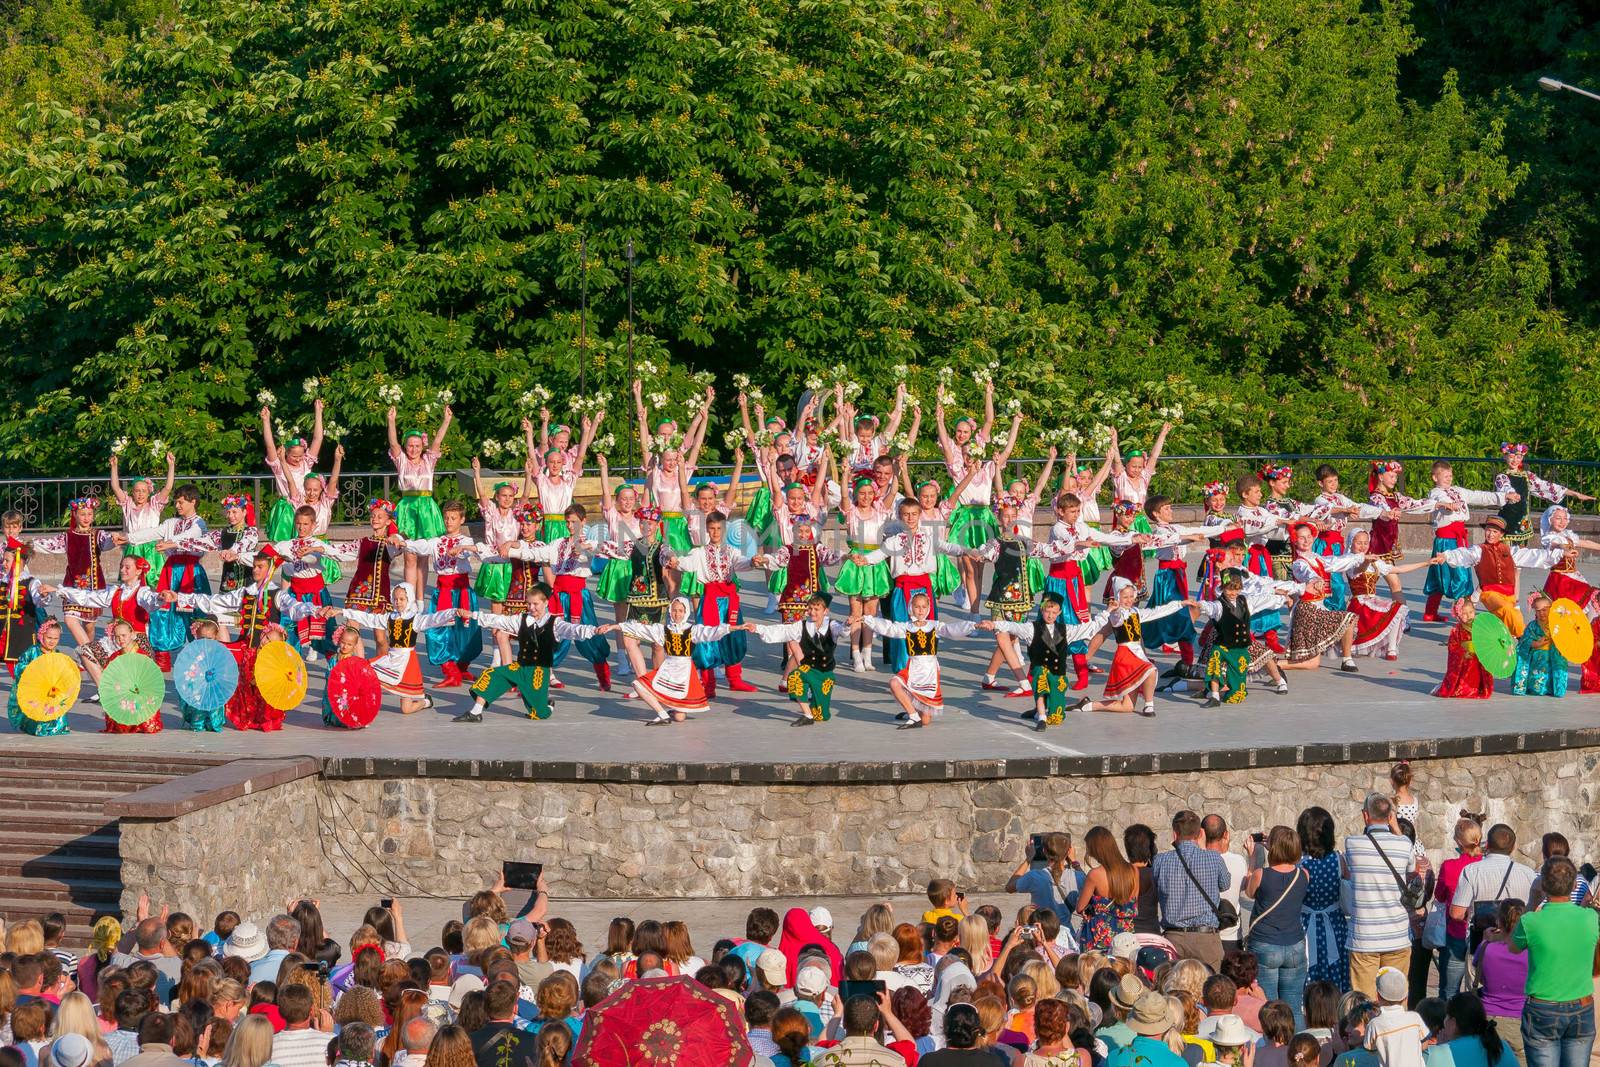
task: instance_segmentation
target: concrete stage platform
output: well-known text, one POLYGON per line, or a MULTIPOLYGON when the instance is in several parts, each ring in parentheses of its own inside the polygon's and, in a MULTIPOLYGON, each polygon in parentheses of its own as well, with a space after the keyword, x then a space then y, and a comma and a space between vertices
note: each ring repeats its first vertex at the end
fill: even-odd
MULTIPOLYGON (((1288 696, 1254 688, 1245 704, 1203 711, 1194 697, 1158 695, 1156 718, 1100 713, 1072 714, 1063 725, 1038 734, 1018 716, 1031 702, 978 688, 993 641, 986 635, 945 645, 946 712, 928 729, 897 731, 885 671, 862 675, 840 671, 832 722, 794 729, 788 700, 776 692, 780 649, 753 641, 745 675, 763 691, 731 697, 724 687, 710 710, 685 723, 646 729, 643 704, 621 698, 627 680, 618 678, 614 694, 601 694, 587 665, 573 655, 557 674, 567 683, 549 721, 527 720, 514 696, 491 708, 482 726, 449 722, 469 701, 465 689, 433 690, 438 707, 408 717, 400 715, 391 696, 373 725, 361 731, 327 730, 319 719, 326 663, 313 663, 311 691, 280 732, 200 734, 184 730, 170 691, 161 735, 107 736, 97 704, 80 703, 70 715, 69 737, 32 739, 0 724, 7 750, 197 753, 242 757, 315 756, 334 777, 438 777, 637 782, 893 782, 960 778, 1090 776, 1286 765, 1384 761, 1398 754, 1422 758, 1555 750, 1600 745, 1600 695, 1579 695, 1576 667, 1567 699, 1513 697, 1506 681, 1492 701, 1437 700, 1429 695, 1444 670, 1446 625, 1414 622, 1397 662, 1359 658, 1360 673, 1291 672, 1288 696)), ((1414 616, 1420 617, 1422 573, 1408 575, 1407 592, 1414 616)), ((751 588, 746 601, 750 617, 765 622, 764 595, 751 588)), ((1543 573, 1524 572, 1525 589, 1537 588, 1543 573)), ((1088 693, 1098 694, 1104 675, 1097 675, 1088 693)))

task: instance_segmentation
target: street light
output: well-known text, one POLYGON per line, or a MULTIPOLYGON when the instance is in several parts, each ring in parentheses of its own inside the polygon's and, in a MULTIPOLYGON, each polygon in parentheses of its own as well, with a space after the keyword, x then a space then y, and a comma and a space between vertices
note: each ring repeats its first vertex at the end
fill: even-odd
POLYGON ((1553 93, 1565 90, 1587 97, 1594 100, 1600 101, 1600 94, 1595 93, 1548 76, 1543 76, 1538 79, 1538 85, 1544 91, 1553 93))

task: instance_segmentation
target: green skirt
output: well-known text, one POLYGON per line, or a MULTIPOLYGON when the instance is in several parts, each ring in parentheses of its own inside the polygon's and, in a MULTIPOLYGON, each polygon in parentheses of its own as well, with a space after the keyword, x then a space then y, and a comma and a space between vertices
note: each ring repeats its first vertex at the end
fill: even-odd
POLYGON ((951 519, 949 530, 949 541, 966 548, 979 548, 993 540, 999 529, 998 521, 992 509, 982 505, 962 505, 956 509, 951 519))
MULTIPOLYGON (((665 513, 663 517, 663 535, 666 543, 676 555, 685 555, 694 548, 689 535, 686 515, 680 514, 665 513)), ((681 573, 679 593, 686 596, 696 596, 703 588, 699 579, 689 573, 681 573)))
POLYGON ((324 555, 322 559, 321 568, 325 584, 330 587, 342 579, 343 573, 340 561, 330 556, 324 555))
POLYGON ((1248 649, 1232 649, 1214 646, 1206 662, 1205 677, 1207 685, 1216 684, 1223 703, 1241 703, 1245 698, 1250 655, 1248 649))
POLYGON ((802 665, 786 676, 786 687, 790 699, 800 705, 806 715, 815 721, 826 722, 831 718, 831 695, 835 685, 834 672, 817 670, 808 666, 802 665))
POLYGON ((150 563, 150 568, 146 576, 146 584, 152 589, 156 589, 159 583, 160 573, 165 560, 164 554, 155 547, 154 541, 137 544, 129 544, 124 547, 123 558, 133 556, 145 559, 150 563))
POLYGON ((556 517, 546 516, 543 521, 542 538, 545 543, 552 544, 563 540, 569 536, 571 532, 565 517, 556 517))
POLYGON ((936 598, 949 597, 961 586, 959 570, 950 556, 941 554, 937 558, 935 571, 931 582, 936 598))
POLYGON ((1063 721, 1065 710, 1069 701, 1069 682, 1065 675, 1052 673, 1042 666, 1033 668, 1031 678, 1034 698, 1043 702, 1045 713, 1045 721, 1050 725, 1058 725, 1063 721))
POLYGON ((631 586, 632 566, 630 559, 609 559, 601 572, 595 596, 613 603, 625 603, 631 586))
POLYGON ((411 495, 403 493, 397 506, 395 519, 400 535, 407 540, 431 539, 444 535, 445 528, 440 508, 431 495, 411 495))
POLYGON ((771 490, 768 486, 763 485, 756 490, 744 515, 745 522, 755 533, 761 544, 770 545, 777 543, 776 530, 770 529, 773 515, 771 490))
POLYGON ((295 507, 288 498, 279 497, 273 501, 268 514, 264 534, 267 541, 273 543, 289 540, 294 537, 294 517, 295 507))
POLYGON ((502 603, 507 599, 512 581, 512 565, 507 562, 489 562, 482 565, 475 579, 475 591, 480 598, 493 603, 502 603))
POLYGON ((1113 562, 1109 549, 1103 545, 1096 545, 1089 551, 1084 559, 1080 561, 1080 568, 1086 586, 1093 585, 1098 577, 1111 569, 1113 562))
POLYGON ((876 599, 887 596, 892 588, 892 582, 887 561, 871 564, 858 564, 847 558, 841 566, 834 586, 837 592, 853 597, 876 599))
MULTIPOLYGON (((1154 532, 1148 517, 1141 509, 1134 517, 1131 527, 1134 532, 1148 534, 1154 532)), ((1143 553, 1144 559, 1153 559, 1156 554, 1156 550, 1146 549, 1143 553)))

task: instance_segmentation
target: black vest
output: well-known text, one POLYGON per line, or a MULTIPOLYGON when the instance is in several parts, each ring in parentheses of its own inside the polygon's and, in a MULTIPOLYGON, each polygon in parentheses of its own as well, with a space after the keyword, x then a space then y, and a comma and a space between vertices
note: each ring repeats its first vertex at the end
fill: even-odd
POLYGON ((1040 617, 1033 620, 1034 632, 1028 649, 1029 661, 1035 667, 1041 667, 1053 674, 1064 674, 1069 653, 1069 645, 1066 637, 1064 620, 1059 616, 1053 626, 1046 624, 1040 617), (1053 635, 1054 644, 1050 639, 1053 635))
POLYGON ((413 619, 396 617, 391 619, 388 627, 390 648, 414 648, 416 643, 416 632, 413 619))
POLYGON ((825 623, 822 631, 814 634, 808 631, 802 621, 799 643, 802 654, 802 664, 818 671, 833 671, 835 667, 835 652, 836 640, 832 632, 832 628, 825 623))
POLYGON ((664 594, 665 585, 661 559, 661 543, 639 539, 633 543, 630 556, 632 580, 628 603, 643 607, 654 607, 664 605, 666 601, 664 594))
POLYGON ((517 635, 518 644, 517 661, 518 666, 534 666, 551 667, 557 643, 554 636, 555 615, 549 613, 543 623, 530 624, 526 615, 521 618, 517 635))
POLYGON ((1136 612, 1130 611, 1121 623, 1113 628, 1113 635, 1117 644, 1137 644, 1142 642, 1142 624, 1136 612))
POLYGON ((1018 583, 1026 568, 1025 545, 1021 539, 1013 537, 996 538, 1000 549, 993 564, 993 577, 989 601, 993 603, 1005 602, 1007 587, 1013 583, 1018 583))
POLYGON ((1503 504, 1497 514, 1506 523, 1506 533, 1515 535, 1520 529, 1529 509, 1528 482, 1527 476, 1522 473, 1513 473, 1508 470, 1504 472, 1509 479, 1512 489, 1521 497, 1516 501, 1503 504))
POLYGON ((1250 611, 1245 597, 1242 592, 1232 607, 1225 598, 1219 598, 1221 614, 1214 624, 1216 629, 1217 643, 1220 647, 1235 649, 1247 648, 1251 644, 1250 621, 1250 611))
MULTIPOLYGON (((253 563, 237 559, 232 561, 224 561, 221 568, 220 591, 229 592, 251 583, 253 576, 253 563)), ((229 528, 222 531, 219 540, 220 550, 225 552, 234 549, 242 534, 249 531, 247 527, 237 531, 229 528)))

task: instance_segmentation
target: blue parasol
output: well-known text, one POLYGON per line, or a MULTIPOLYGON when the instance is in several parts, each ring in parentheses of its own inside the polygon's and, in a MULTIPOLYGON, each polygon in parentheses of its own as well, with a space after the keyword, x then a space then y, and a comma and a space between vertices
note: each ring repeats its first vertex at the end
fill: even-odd
POLYGON ((201 711, 213 711, 224 707, 237 690, 239 679, 238 664, 231 652, 221 643, 212 639, 197 639, 183 648, 174 659, 172 670, 175 690, 185 703, 201 711))

